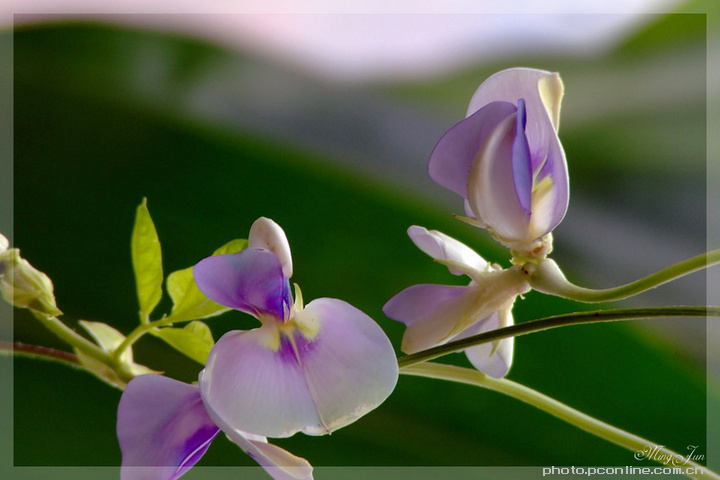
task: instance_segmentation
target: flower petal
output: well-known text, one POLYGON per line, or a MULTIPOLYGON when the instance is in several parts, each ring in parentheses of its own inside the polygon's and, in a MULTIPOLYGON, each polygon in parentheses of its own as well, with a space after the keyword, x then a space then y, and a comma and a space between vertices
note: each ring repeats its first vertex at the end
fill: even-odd
POLYGON ((426 228, 417 226, 411 226, 408 230, 408 235, 418 248, 431 257, 437 260, 453 262, 454 266, 448 266, 449 271, 453 274, 458 275, 464 274, 472 277, 475 272, 485 271, 488 267, 488 263, 472 249, 464 244, 436 230, 427 230, 426 228))
POLYGON ((296 456, 277 446, 268 443, 266 437, 246 433, 232 428, 223 423, 221 419, 217 419, 218 423, 231 441, 235 443, 260 465, 276 480, 312 480, 312 466, 304 459, 296 456))
POLYGON ((530 288, 524 273, 517 265, 508 269, 484 272, 478 282, 472 282, 468 287, 425 284, 412 286, 397 294, 386 303, 382 310, 388 317, 405 323, 408 327, 403 337, 402 350, 410 354, 453 340, 464 331, 495 312, 511 308, 516 296, 527 292, 530 288))
POLYGON ((516 106, 520 99, 524 99, 526 105, 528 122, 526 127, 528 143, 533 161, 533 171, 538 171, 544 162, 548 154, 548 147, 553 142, 558 142, 555 125, 559 124, 559 112, 563 89, 559 74, 535 69, 523 68, 511 68, 497 73, 488 78, 480 85, 470 101, 467 113, 468 117, 492 102, 508 102, 516 106))
POLYGON ((205 404, 212 413, 232 428, 265 436, 284 437, 300 431, 313 435, 325 434, 350 423, 379 405, 392 392, 398 376, 397 363, 391 344, 380 327, 368 316, 346 303, 336 299, 317 299, 296 313, 291 324, 280 333, 265 327, 248 332, 230 332, 220 339, 211 353, 206 367, 200 376, 200 387, 205 404))
POLYGON ((525 134, 526 118, 525 103, 523 99, 518 100, 518 108, 516 118, 516 131, 512 146, 512 154, 511 154, 514 189, 519 203, 524 212, 528 215, 528 221, 531 210, 531 206, 533 182, 533 174, 528 141, 525 134))
POLYGON ((567 210, 569 201, 569 181, 565 153, 559 140, 549 144, 548 155, 544 165, 536 177, 532 203, 533 207, 530 228, 538 238, 553 230, 563 219, 567 210), (545 188, 543 188, 543 182, 545 182, 545 188))
POLYGON ((430 157, 428 165, 428 172, 433 181, 444 187, 449 189, 466 198, 468 175, 473 161, 486 138, 500 121, 516 111, 515 100, 511 103, 505 102, 491 102, 474 112, 465 119, 455 125, 439 140, 430 157))
POLYGON ((219 430, 208 415, 202 403, 198 387, 158 375, 141 375, 130 381, 124 391, 118 407, 117 433, 122 455, 121 480, 174 480, 182 475, 197 462, 207 449, 219 430))
POLYGON ((383 311, 387 317, 406 323, 407 327, 402 342, 402 351, 409 354, 432 347, 450 340, 453 330, 460 320, 472 314, 472 310, 477 293, 477 287, 469 287, 426 284, 410 286, 393 297, 383 306, 383 311))
POLYGON ((289 284, 283 275, 281 263, 273 252, 264 249, 250 248, 234 254, 223 254, 205 258, 193 267, 193 275, 198 288, 210 299, 222 305, 249 313, 255 316, 270 315, 278 319, 284 319, 286 303, 289 293, 289 284))
POLYGON ((269 323, 257 329, 248 331, 230 331, 220 338, 211 351, 205 369, 199 374, 199 385, 204 403, 213 418, 226 424, 230 428, 270 437, 288 437, 310 425, 322 425, 292 346, 287 337, 281 336, 275 324, 269 323))
POLYGON ((392 345, 382 329, 374 320, 358 309, 338 299, 320 298, 309 303, 303 310, 296 313, 295 321, 299 327, 294 339, 297 355, 314 402, 323 425, 310 425, 302 431, 309 434, 325 434, 349 424, 379 406, 392 392, 398 379, 398 364, 392 345))
POLYGON ((272 251, 278 258, 282 266, 283 274, 286 278, 292 277, 293 269, 292 258, 288 241, 284 231, 277 223, 270 219, 264 217, 260 217, 255 221, 251 227, 248 238, 248 248, 263 248, 272 251))
POLYGON ((497 237, 505 242, 532 242, 536 238, 528 238, 528 214, 523 210, 515 190, 515 177, 513 173, 512 154, 516 125, 516 118, 513 114, 498 124, 484 144, 471 168, 468 181, 467 195, 468 201, 476 217, 491 228, 497 237))
MULTIPOLYGON (((499 345, 495 346, 495 342, 482 344, 468 348, 465 352, 469 360, 477 370, 495 378, 502 378, 507 374, 512 364, 514 344, 514 339, 513 337, 498 341, 499 345)), ((457 340, 500 328, 498 315, 503 315, 503 327, 513 325, 511 310, 510 309, 500 312, 496 312, 475 325, 469 328, 455 338, 457 340)))
POLYGON ((532 213, 536 218, 531 220, 531 236, 540 237, 550 232, 563 218, 567 209, 569 197, 569 184, 565 154, 557 134, 559 123, 560 104, 563 96, 563 85, 558 74, 539 70, 524 68, 513 68, 496 73, 481 84, 471 100, 468 110, 468 117, 492 102, 505 101, 516 105, 521 98, 526 104, 527 125, 525 129, 530 153, 535 188, 545 179, 552 181, 551 196, 543 202, 533 198, 532 213))

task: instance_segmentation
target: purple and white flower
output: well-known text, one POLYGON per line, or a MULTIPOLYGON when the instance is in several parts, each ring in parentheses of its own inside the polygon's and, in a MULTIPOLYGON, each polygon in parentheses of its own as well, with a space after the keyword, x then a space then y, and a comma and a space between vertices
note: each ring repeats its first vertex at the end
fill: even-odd
POLYGON ((307 462, 267 443, 265 437, 288 437, 299 431, 312 435, 326 434, 353 422, 382 403, 393 390, 398 378, 397 361, 391 343, 380 327, 366 314, 339 299, 321 298, 304 305, 296 285, 296 300, 290 291, 289 279, 293 271, 290 249, 284 231, 272 220, 260 218, 251 227, 247 249, 238 253, 212 256, 201 261, 192 269, 196 284, 207 297, 222 305, 251 314, 261 321, 261 327, 252 330, 227 332, 212 348, 205 368, 199 373, 199 385, 188 385, 158 376, 137 377, 130 382, 121 400, 118 417, 118 434, 123 452, 123 480, 135 479, 171 480, 178 477, 200 458, 220 429, 277 479, 311 478, 311 468, 307 462), (135 465, 165 466, 163 471, 147 476, 131 474, 135 465))
POLYGON ((565 155, 557 134, 563 86, 558 74, 527 68, 512 68, 494 74, 481 84, 471 99, 466 118, 451 128, 439 141, 431 155, 428 166, 429 175, 437 183, 457 193, 465 199, 466 214, 473 219, 473 223, 488 230, 496 240, 526 258, 541 257, 551 250, 551 232, 563 218, 567 209, 569 196, 568 176, 565 155))
MULTIPOLYGON (((468 276, 471 280, 468 286, 458 286, 427 284, 414 285, 403 290, 388 301, 382 309, 389 318, 400 321, 407 326, 402 342, 402 351, 411 354, 442 344, 513 324, 512 307, 517 296, 527 292, 530 288, 526 278, 520 267, 515 266, 505 270, 490 264, 464 244, 440 232, 413 225, 408 231, 410 238, 420 249, 440 263, 445 264, 452 274, 468 276)), ((504 377, 511 367, 513 352, 513 339, 509 338, 488 344, 479 345, 465 349, 466 356, 478 370, 496 378, 504 377)))

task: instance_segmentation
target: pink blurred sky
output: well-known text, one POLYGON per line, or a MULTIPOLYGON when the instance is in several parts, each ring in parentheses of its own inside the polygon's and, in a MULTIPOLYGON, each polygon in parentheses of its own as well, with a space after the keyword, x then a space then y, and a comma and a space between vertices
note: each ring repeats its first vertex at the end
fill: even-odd
POLYGON ((237 47, 292 64, 316 74, 354 80, 429 74, 500 56, 533 49, 544 52, 584 53, 609 47, 652 18, 645 14, 666 13, 683 2, 676 0, 608 0, 601 2, 582 2, 575 0, 557 0, 538 2, 534 0, 490 1, 449 0, 445 1, 372 0, 339 2, 270 0, 261 2, 134 0, 103 2, 84 0, 22 0, 12 4, 4 3, 0 20, 3 24, 20 23, 92 16, 110 21, 190 33, 231 47, 237 47))

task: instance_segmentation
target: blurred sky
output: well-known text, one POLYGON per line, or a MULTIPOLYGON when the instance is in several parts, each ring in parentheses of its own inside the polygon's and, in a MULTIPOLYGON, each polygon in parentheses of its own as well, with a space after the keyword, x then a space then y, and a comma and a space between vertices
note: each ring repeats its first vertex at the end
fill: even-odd
POLYGON ((186 32, 293 64, 301 69, 332 78, 359 81, 380 78, 424 75, 437 73, 518 52, 539 51, 581 55, 611 47, 650 19, 643 14, 669 12, 683 2, 676 0, 610 0, 602 2, 579 2, 572 0, 537 2, 533 0, 493 1, 461 0, 440 2, 432 1, 385 0, 333 2, 327 1, 292 1, 234 2, 214 0, 201 2, 177 1, 120 1, 109 4, 86 0, 24 0, 1 10, 0 24, 9 26, 13 20, 12 13, 33 16, 15 15, 15 23, 71 16, 115 14, 104 19, 186 32), (133 15, 139 13, 184 13, 193 15, 133 15))

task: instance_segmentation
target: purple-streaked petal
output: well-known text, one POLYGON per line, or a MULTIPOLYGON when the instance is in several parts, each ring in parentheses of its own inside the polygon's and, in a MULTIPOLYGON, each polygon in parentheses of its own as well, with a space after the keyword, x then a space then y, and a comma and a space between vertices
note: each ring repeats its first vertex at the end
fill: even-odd
POLYGON ((278 258, 282 266, 283 275, 287 278, 292 277, 293 269, 292 258, 288 241, 284 231, 277 223, 270 219, 264 217, 260 217, 252 224, 248 237, 248 248, 263 248, 272 251, 278 258))
POLYGON ((276 325, 269 323, 257 329, 248 331, 230 331, 220 338, 211 351, 205 368, 199 375, 199 385, 204 403, 213 418, 222 421, 231 428, 259 435, 274 437, 287 437, 308 427, 322 424, 291 343, 286 337, 280 335, 276 325))
MULTIPOLYGON (((482 344, 471 347, 465 350, 466 355, 475 368, 488 375, 495 378, 502 378, 507 374, 512 364, 514 343, 514 338, 510 337, 499 341, 499 345, 495 348, 495 342, 482 344)), ((457 340, 500 328, 499 321, 499 315, 503 316, 503 327, 513 325, 513 319, 509 309, 500 313, 496 312, 466 330, 454 339, 457 340)))
POLYGON ((363 312, 341 300, 321 297, 311 302, 301 311, 297 312, 294 319, 299 328, 294 338, 298 359, 323 424, 309 425, 303 431, 309 434, 325 434, 349 424, 377 407, 392 393, 398 378, 398 364, 392 344, 378 324, 363 312))
POLYGON ((173 480, 178 478, 194 465, 206 451, 219 429, 208 415, 202 402, 198 387, 158 375, 141 375, 130 381, 124 391, 118 407, 117 433, 122 455, 121 480, 173 480))
POLYGON ((431 257, 437 260, 447 260, 459 265, 464 265, 463 269, 456 266, 448 266, 449 271, 453 274, 458 275, 464 274, 470 276, 474 273, 486 270, 488 263, 472 249, 464 244, 436 230, 427 230, 426 228, 417 226, 411 226, 408 230, 408 235, 418 248, 431 257))
POLYGON ((516 120, 514 115, 500 122, 488 137, 471 168, 468 183, 468 201, 476 217, 491 228, 497 236, 504 241, 531 242, 536 238, 528 238, 528 216, 520 204, 515 189, 512 161, 512 150, 516 125, 516 120))
POLYGON ((268 315, 281 320, 285 317, 285 303, 289 297, 289 284, 283 275, 281 263, 273 252, 264 249, 250 248, 237 253, 217 255, 203 259, 193 267, 193 276, 200 291, 210 299, 222 305, 249 313, 257 317, 268 315))
POLYGON ((264 436, 285 437, 300 431, 313 435, 325 434, 348 424, 378 406, 392 392, 398 376, 396 357, 389 341, 380 327, 368 316, 346 303, 336 299, 317 299, 295 314, 291 322, 295 329, 287 328, 281 333, 266 327, 248 332, 231 332, 222 337, 215 346, 200 377, 200 387, 205 405, 215 418, 220 419, 232 428, 264 436))
POLYGON ((518 106, 516 118, 516 131, 512 146, 512 155, 511 153, 514 188, 519 203, 524 212, 528 213, 528 221, 531 210, 531 201, 533 182, 533 174, 528 141, 525 134, 526 118, 525 103, 523 99, 518 100, 518 106))
POLYGON ((497 73, 491 76, 480 85, 471 100, 467 112, 468 117, 492 102, 509 102, 516 106, 520 98, 526 102, 527 120, 526 133, 533 163, 532 168, 534 172, 539 170, 547 157, 549 145, 557 141, 557 131, 556 126, 559 121, 559 111, 563 88, 558 74, 540 70, 525 68, 511 68, 497 73))
POLYGON ((511 103, 503 102, 493 102, 483 106, 467 118, 456 124, 439 140, 430 157, 428 165, 428 172, 431 179, 440 185, 451 190, 465 198, 469 171, 474 159, 486 138, 499 122, 516 111, 515 100, 511 103))

